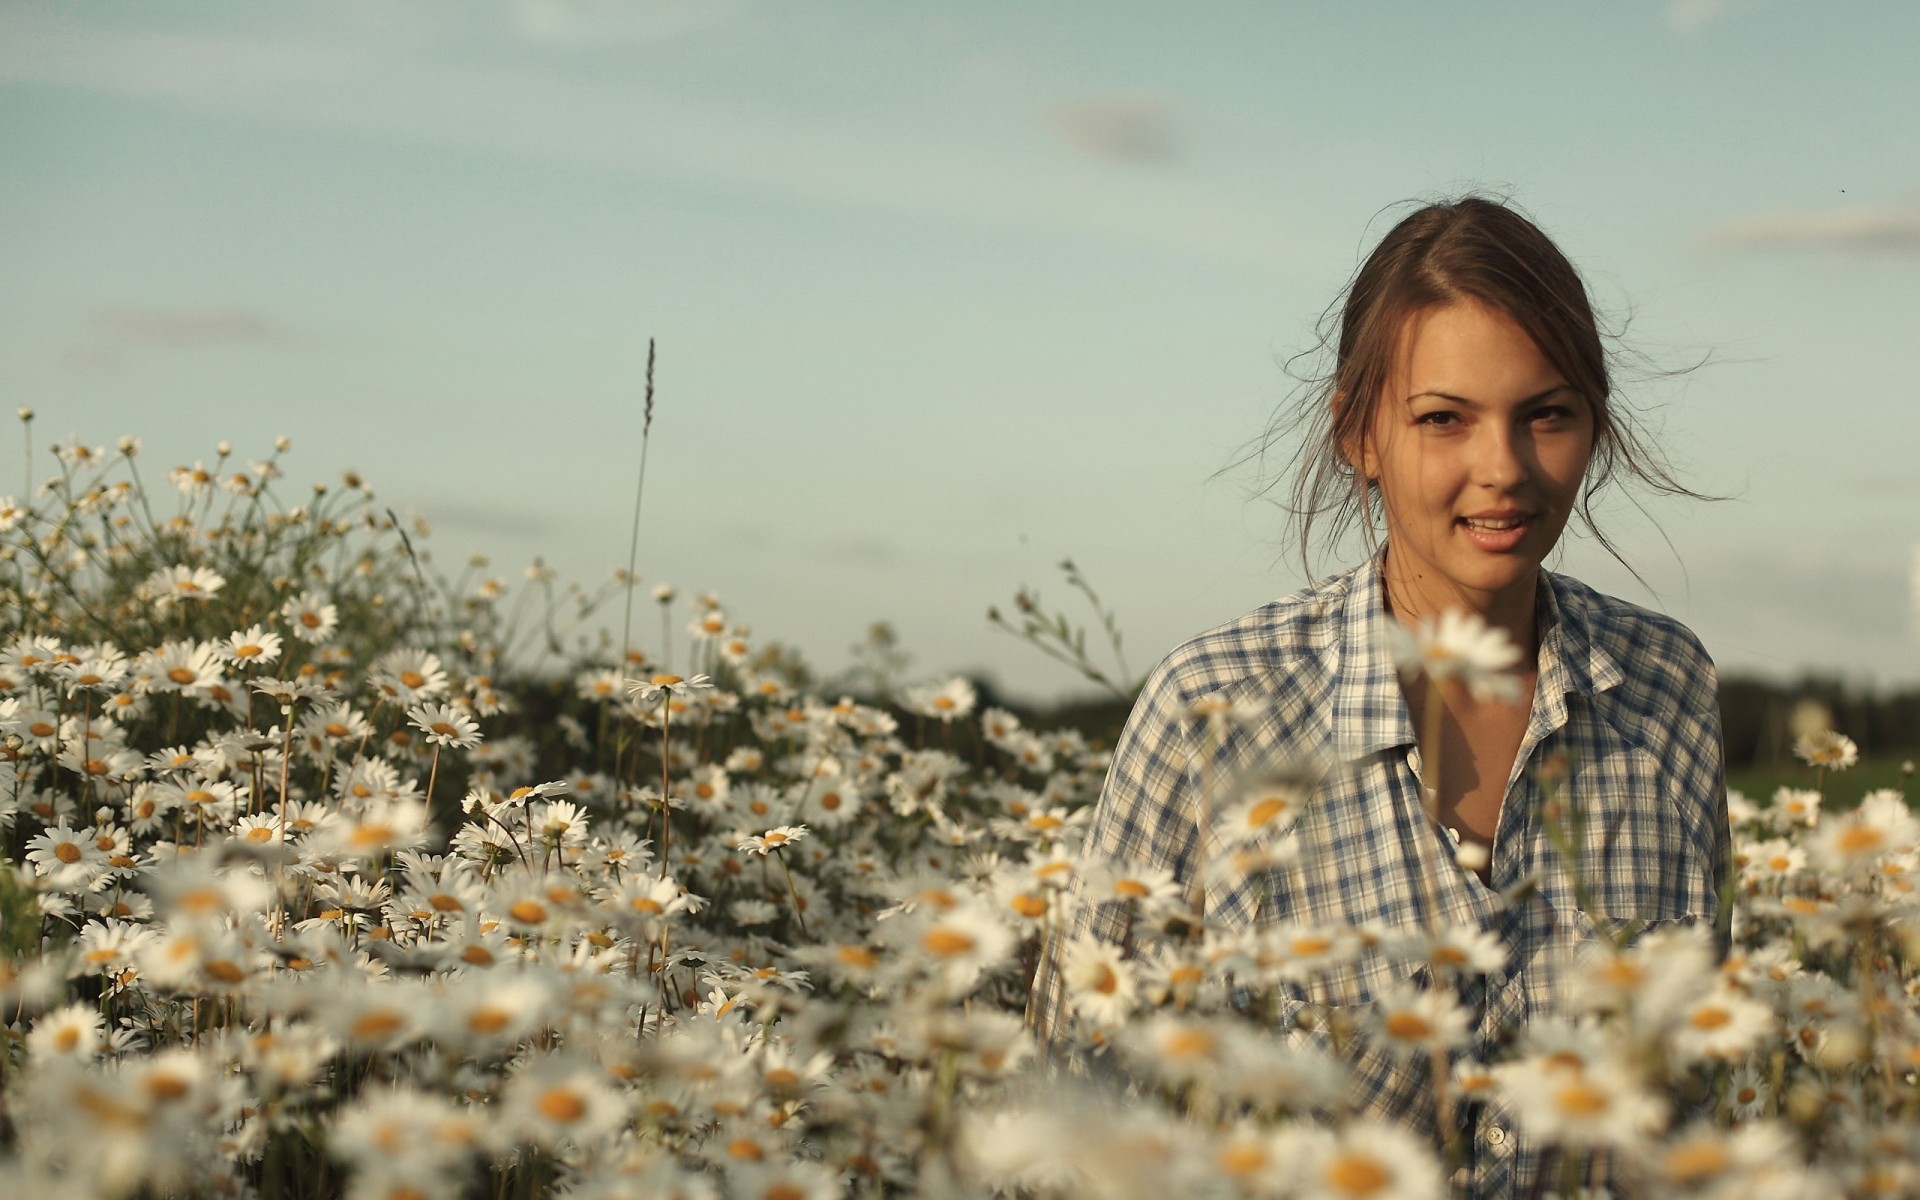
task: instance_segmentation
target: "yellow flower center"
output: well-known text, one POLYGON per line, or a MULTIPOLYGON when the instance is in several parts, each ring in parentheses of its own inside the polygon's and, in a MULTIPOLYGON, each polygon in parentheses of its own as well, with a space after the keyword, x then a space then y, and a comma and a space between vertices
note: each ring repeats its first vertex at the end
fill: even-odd
POLYGON ((1838 839, 1840 849, 1847 854, 1862 854, 1876 849, 1885 841, 1880 830, 1872 826, 1863 824, 1855 824, 1842 831, 1838 839))
POLYGON ((372 1010, 358 1017, 351 1026, 351 1032, 355 1037, 371 1039, 387 1036, 399 1031, 404 1027, 404 1021, 398 1014, 388 1010, 372 1010))
POLYGON ((1604 1112, 1610 1107, 1609 1098, 1605 1092, 1582 1081, 1575 1080, 1568 1083, 1555 1091, 1553 1098, 1556 1105, 1563 1114, 1580 1117, 1594 1117, 1604 1112))
POLYGON ((1373 1195, 1388 1187, 1391 1182, 1391 1174, 1374 1159, 1354 1153, 1346 1153, 1338 1156, 1328 1163, 1323 1172, 1323 1180, 1334 1193, 1342 1195, 1363 1197, 1373 1195))
POLYGON ((1701 1030, 1710 1030, 1722 1028, 1731 1022, 1733 1016, 1724 1006, 1710 1005, 1696 1009, 1689 1017, 1689 1023, 1693 1028, 1701 1030))
POLYGON ((1272 797, 1257 802, 1251 809, 1248 815, 1248 824, 1257 827, 1265 826, 1283 815, 1290 808, 1288 803, 1284 798, 1272 797))
POLYGON ((554 1088, 542 1093, 536 1105, 543 1115, 556 1122, 569 1123, 579 1120, 586 1114, 587 1106, 583 1098, 575 1092, 562 1088, 554 1088))
POLYGON ((972 950, 976 944, 976 940, 970 935, 962 931, 944 927, 931 928, 923 937, 922 944, 931 953, 945 957, 957 956, 972 950))
POLYGON ((483 1034, 496 1034, 505 1029, 511 1020, 509 1014, 503 1010, 491 1007, 479 1008, 469 1016, 468 1025, 473 1031, 483 1034))
POLYGON ((1015 896, 1012 902, 1013 909, 1021 916, 1031 919, 1037 919, 1045 915, 1048 908, 1048 902, 1044 896, 1028 893, 1022 893, 1015 896))
POLYGON ((1634 989, 1641 985, 1645 979, 1644 971, 1638 963, 1628 959, 1616 957, 1607 962, 1600 972, 1601 982, 1617 988, 1634 989))
POLYGON ((349 835, 349 843, 356 849, 366 849, 384 845, 395 839, 396 832, 392 826, 377 822, 368 822, 356 826, 349 835))
POLYGON ((1183 1028, 1175 1031, 1162 1042, 1161 1050, 1168 1058, 1177 1059, 1199 1058, 1211 1055, 1215 1045, 1214 1038, 1205 1031, 1189 1028, 1183 1028))
POLYGON ((1721 1174, 1731 1166, 1731 1159, 1726 1147, 1716 1141, 1695 1141, 1676 1146, 1667 1154, 1662 1165, 1662 1172, 1667 1180, 1675 1182, 1697 1182, 1721 1174))

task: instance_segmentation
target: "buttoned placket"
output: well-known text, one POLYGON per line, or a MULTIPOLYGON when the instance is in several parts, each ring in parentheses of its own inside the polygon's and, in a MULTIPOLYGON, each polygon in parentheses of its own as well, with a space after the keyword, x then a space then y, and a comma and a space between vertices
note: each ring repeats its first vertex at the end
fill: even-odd
MULTIPOLYGON (((1535 784, 1526 772, 1536 751, 1568 724, 1567 692, 1580 690, 1565 654, 1567 640, 1548 581, 1542 577, 1539 605, 1539 666, 1526 729, 1508 773, 1489 854, 1488 885, 1463 872, 1443 872, 1445 890, 1466 889, 1463 898, 1485 920, 1499 921, 1492 903, 1499 891, 1512 885, 1518 869, 1514 844, 1537 817, 1523 810, 1538 799, 1535 784)), ((1468 1156, 1448 1180, 1457 1195, 1476 1197, 1503 1195, 1511 1190, 1520 1144, 1510 1127, 1510 1117, 1494 1105, 1480 1102, 1470 1107, 1470 1126, 1461 1128, 1468 1156)), ((1461 1002, 1469 1004, 1474 1016, 1473 1051, 1480 1062, 1492 1061, 1498 1054, 1497 1030, 1488 1027, 1494 1013, 1512 1009, 1505 990, 1518 984, 1518 978, 1499 972, 1462 989, 1461 1002)), ((1451 861, 1454 852, 1446 828, 1426 806, 1422 754, 1416 737, 1404 749, 1401 761, 1421 802, 1425 829, 1451 861)), ((1402 692, 1399 698, 1406 731, 1413 728, 1402 692)), ((1439 902, 1443 913, 1457 908, 1444 895, 1439 902)), ((1374 619, 1390 620, 1381 611, 1374 619)))

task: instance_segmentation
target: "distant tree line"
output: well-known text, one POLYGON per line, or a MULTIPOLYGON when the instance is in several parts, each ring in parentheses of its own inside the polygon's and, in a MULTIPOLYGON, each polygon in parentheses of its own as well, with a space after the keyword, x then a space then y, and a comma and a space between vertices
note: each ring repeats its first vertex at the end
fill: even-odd
POLYGON ((1810 700, 1824 707, 1832 717, 1832 727, 1855 741, 1863 756, 1920 749, 1920 687, 1888 692, 1867 689, 1833 678, 1810 677, 1788 684, 1762 679, 1736 676, 1721 680, 1720 695, 1727 760, 1730 767, 1777 765, 1790 760, 1793 740, 1792 715, 1796 706, 1810 700))

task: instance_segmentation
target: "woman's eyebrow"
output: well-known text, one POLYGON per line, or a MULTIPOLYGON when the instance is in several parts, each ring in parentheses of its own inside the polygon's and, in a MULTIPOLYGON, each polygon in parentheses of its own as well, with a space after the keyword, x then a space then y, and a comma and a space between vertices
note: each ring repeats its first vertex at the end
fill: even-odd
MULTIPOLYGON (((1429 389, 1414 393, 1407 398, 1408 402, 1425 396, 1429 396, 1446 400, 1476 409, 1482 407, 1480 402, 1464 397, 1441 391, 1429 389)), ((1519 405, 1532 404, 1549 398, 1561 392, 1574 390, 1570 384, 1561 384, 1520 400, 1519 405)))

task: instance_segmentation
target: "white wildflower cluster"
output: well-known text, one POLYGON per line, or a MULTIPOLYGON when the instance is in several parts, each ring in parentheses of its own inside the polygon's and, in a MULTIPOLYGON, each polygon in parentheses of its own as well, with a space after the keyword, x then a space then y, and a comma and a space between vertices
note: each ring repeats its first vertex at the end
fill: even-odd
MULTIPOLYGON (((1481 984, 1520 967, 1488 929, 1221 924, 1204 893, 1313 854, 1314 772, 1289 763, 1209 797, 1210 826, 1190 884, 1164 866, 1087 860, 1078 850, 1108 758, 1078 733, 1029 729, 959 679, 869 701, 813 694, 770 666, 712 596, 645 650, 582 643, 564 664, 525 658, 563 635, 522 636, 510 586, 491 577, 423 589, 417 553, 356 477, 292 510, 273 503, 272 470, 183 466, 164 497, 113 478, 130 461, 75 443, 37 499, 4 506, 0 619, 0 1018, 9 1036, 0 1051, 0 1194, 447 1197, 467 1195, 1439 1197, 1461 1148, 1355 1107, 1355 1081, 1396 1064, 1420 1063, 1451 1107, 1498 1106, 1530 1141, 1607 1168, 1578 1182, 1646 1196, 1879 1196, 1911 1193, 1920 1170, 1911 1121, 1920 1059, 1920 828, 1898 792, 1872 792, 1856 805, 1786 788, 1765 806, 1735 796, 1734 951, 1722 960, 1707 929, 1625 929, 1558 965, 1555 1008, 1512 1034, 1497 1062, 1471 1056, 1481 984), (1080 913, 1104 914, 1117 937, 1082 937, 1080 913)), ((1409 653, 1472 684, 1506 665, 1462 630, 1440 630, 1409 653)), ((1850 747, 1808 745, 1823 771, 1844 768, 1850 747)), ((640 584, 623 573, 576 612, 640 584)))

